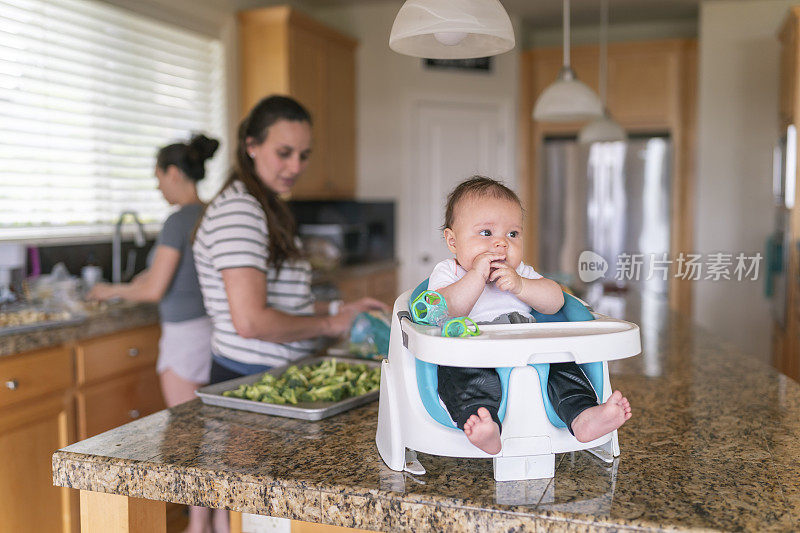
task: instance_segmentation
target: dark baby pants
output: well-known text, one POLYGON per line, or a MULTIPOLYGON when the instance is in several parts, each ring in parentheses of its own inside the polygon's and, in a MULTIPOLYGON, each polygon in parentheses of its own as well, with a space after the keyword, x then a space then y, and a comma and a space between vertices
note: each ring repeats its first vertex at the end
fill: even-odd
MULTIPOLYGON (((477 413, 478 408, 485 407, 489 412, 493 420, 502 428, 498 414, 498 410, 502 397, 502 391, 499 376, 494 368, 471 368, 438 366, 438 393, 458 428, 463 430, 464 423, 472 415, 477 413)), ((597 405, 597 396, 583 370, 572 362, 550 364, 547 388, 547 394, 556 413, 567 426, 570 432, 574 434, 571 427, 573 420, 585 409, 597 405)))

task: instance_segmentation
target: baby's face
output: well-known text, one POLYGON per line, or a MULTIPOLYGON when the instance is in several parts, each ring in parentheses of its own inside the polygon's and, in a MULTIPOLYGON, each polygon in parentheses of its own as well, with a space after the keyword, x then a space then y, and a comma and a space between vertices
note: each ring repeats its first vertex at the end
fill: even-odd
POLYGON ((454 253, 459 264, 468 271, 478 255, 487 252, 494 252, 503 254, 508 265, 515 269, 521 264, 523 252, 522 231, 522 210, 516 202, 504 199, 489 197, 465 197, 457 204, 454 211, 453 227, 444 229, 444 237, 450 251, 454 253))

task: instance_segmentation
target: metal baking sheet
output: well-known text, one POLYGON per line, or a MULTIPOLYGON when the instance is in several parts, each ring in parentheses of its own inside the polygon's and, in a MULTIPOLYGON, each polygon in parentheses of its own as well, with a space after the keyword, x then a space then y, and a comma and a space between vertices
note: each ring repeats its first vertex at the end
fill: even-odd
MULTIPOLYGON (((264 373, 259 373, 199 388, 195 393, 205 404, 255 412, 265 414, 314 421, 329 417, 379 399, 379 389, 359 396, 352 397, 336 402, 301 402, 295 405, 279 404, 274 404, 238 398, 222 396, 223 391, 233 390, 244 384, 249 385, 259 380, 264 373)), ((359 359, 328 356, 315 356, 291 363, 300 366, 313 364, 332 359, 351 364, 365 364, 370 367, 380 366, 381 362, 359 359)), ((269 372, 279 378, 290 365, 272 368, 269 372)))

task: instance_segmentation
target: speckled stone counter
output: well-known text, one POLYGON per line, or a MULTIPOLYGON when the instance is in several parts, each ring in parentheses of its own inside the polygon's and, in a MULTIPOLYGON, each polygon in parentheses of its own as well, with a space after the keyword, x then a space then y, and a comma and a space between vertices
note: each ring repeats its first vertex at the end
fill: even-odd
POLYGON ((584 452, 559 455, 554 479, 516 482, 494 482, 491 460, 445 458, 419 454, 428 473, 422 476, 395 473, 383 465, 374 443, 378 404, 373 404, 315 423, 205 406, 197 400, 150 416, 60 450, 52 456, 55 485, 152 499, 216 507, 288 518, 382 531, 573 531, 664 530, 800 531, 800 386, 754 358, 665 310, 661 301, 630 304, 625 314, 642 325, 644 355, 612 365, 612 384, 629 396, 635 415, 619 432, 622 455, 608 468, 584 452))
POLYGON ((101 335, 109 334, 118 331, 158 323, 159 319, 157 304, 137 304, 119 303, 105 306, 89 313, 86 319, 77 324, 65 325, 52 325, 14 334, 0 334, 0 357, 17 354, 22 352, 55 346, 68 342, 101 335))

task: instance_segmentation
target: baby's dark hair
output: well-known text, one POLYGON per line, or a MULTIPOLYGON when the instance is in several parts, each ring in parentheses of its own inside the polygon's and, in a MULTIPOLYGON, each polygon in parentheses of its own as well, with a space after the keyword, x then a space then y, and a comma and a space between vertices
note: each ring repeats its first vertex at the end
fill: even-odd
POLYGON ((202 134, 197 134, 187 143, 177 143, 166 146, 160 149, 157 154, 156 164, 159 169, 165 172, 170 165, 174 165, 184 173, 192 182, 197 182, 205 178, 205 161, 213 156, 219 146, 219 141, 209 138, 202 134))
POLYGON ((445 213, 445 221, 442 229, 451 228, 454 222, 455 210, 459 202, 468 197, 489 197, 508 200, 514 202, 522 208, 522 203, 516 193, 499 181, 479 175, 475 175, 458 184, 448 195, 445 213))

